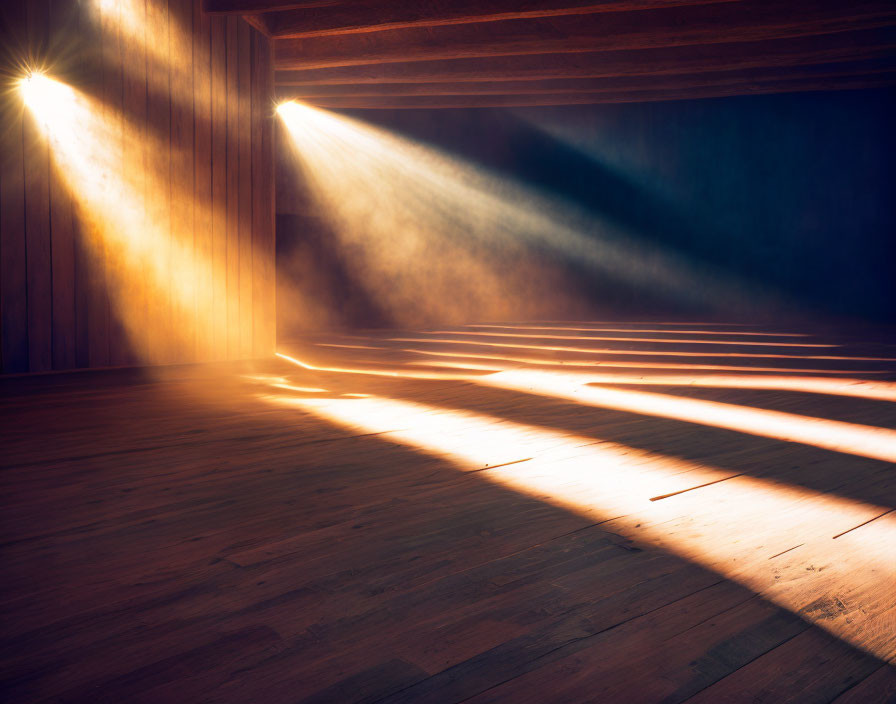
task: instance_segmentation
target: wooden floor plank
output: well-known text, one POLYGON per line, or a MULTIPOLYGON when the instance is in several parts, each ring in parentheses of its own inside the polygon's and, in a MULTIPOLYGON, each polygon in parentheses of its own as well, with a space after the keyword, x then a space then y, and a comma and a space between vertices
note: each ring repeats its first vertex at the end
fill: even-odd
MULTIPOLYGON (((867 619, 867 644, 881 653, 883 629, 896 609, 891 598, 850 582, 851 558, 894 532, 892 513, 862 526, 852 509, 830 511, 820 534, 805 540, 819 502, 889 502, 896 489, 887 463, 727 431, 695 430, 682 422, 605 410, 584 413, 575 404, 482 387, 467 379, 410 379, 304 371, 274 360, 266 364, 176 368, 149 375, 126 370, 0 379, 0 558, 5 566, 0 598, 0 685, 8 701, 266 702, 427 702, 744 701, 889 701, 894 684, 892 667, 818 627, 842 619, 867 619), (286 398, 351 400, 360 394, 423 406, 430 422, 465 412, 469 429, 486 417, 496 432, 523 425, 533 437, 585 438, 564 454, 512 464, 527 446, 482 449, 484 462, 458 461, 441 450, 407 443, 407 428, 352 428, 295 406, 271 404, 270 397, 282 393, 286 398), (667 478, 666 487, 685 487, 707 472, 724 470, 740 476, 653 503, 663 510, 643 516, 580 511, 539 490, 525 491, 497 480, 554 472, 560 477, 584 457, 616 443, 629 448, 630 472, 649 472, 654 462, 689 462, 693 469, 667 478), (760 528, 761 508, 753 535, 738 537, 723 515, 711 511, 768 480, 815 491, 760 528), (750 588, 706 567, 705 555, 685 549, 700 531, 725 534, 725 553, 748 573, 763 561, 771 585, 750 588), (810 601, 799 614, 778 605, 801 593, 810 601)), ((684 389, 699 397, 810 414, 814 396, 775 391, 756 396, 744 389, 684 389)), ((884 427, 894 419, 893 403, 824 395, 820 408, 884 427)), ((622 501, 627 490, 621 486, 603 498, 622 501)), ((438 442, 465 442, 461 432, 438 442)))
POLYGON ((827 702, 873 673, 878 667, 860 653, 845 647, 843 643, 817 630, 807 630, 687 700, 693 704, 704 702, 726 702, 743 701, 745 697, 755 700, 772 699, 779 702, 827 702))
POLYGON ((882 704, 893 701, 896 697, 896 668, 892 665, 883 665, 863 680, 846 690, 835 699, 832 704, 882 704))

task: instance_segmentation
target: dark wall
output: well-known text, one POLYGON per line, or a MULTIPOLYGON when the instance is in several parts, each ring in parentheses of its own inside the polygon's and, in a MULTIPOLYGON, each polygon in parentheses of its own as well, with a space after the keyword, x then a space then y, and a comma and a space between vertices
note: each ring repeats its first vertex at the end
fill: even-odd
POLYGON ((896 89, 881 90, 783 94, 675 102, 497 110, 365 111, 354 115, 428 143, 577 204, 621 226, 626 231, 686 255, 690 260, 747 278, 807 313, 896 322, 896 206, 894 200, 896 89))

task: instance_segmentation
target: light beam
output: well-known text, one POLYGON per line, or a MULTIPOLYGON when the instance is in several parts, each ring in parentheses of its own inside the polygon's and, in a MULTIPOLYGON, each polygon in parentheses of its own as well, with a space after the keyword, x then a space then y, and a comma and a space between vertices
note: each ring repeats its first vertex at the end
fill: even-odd
POLYGON ((463 323, 473 310, 478 319, 532 319, 594 311, 579 287, 586 285, 572 274, 571 263, 588 271, 588 279, 618 286, 632 286, 685 303, 706 303, 727 309, 746 301, 760 309, 769 302, 749 285, 704 269, 593 216, 435 150, 347 117, 289 100, 277 109, 319 213, 332 225, 338 255, 350 275, 398 326, 463 323))
POLYGON ((646 452, 596 438, 576 436, 469 412, 444 409, 381 397, 321 399, 264 394, 271 403, 299 409, 362 433, 382 433, 383 438, 448 460, 464 471, 479 471, 479 477, 575 512, 604 525, 607 530, 668 551, 741 584, 774 603, 797 614, 847 642, 886 661, 896 657, 891 606, 889 585, 896 583, 896 519, 886 508, 755 478, 646 452))

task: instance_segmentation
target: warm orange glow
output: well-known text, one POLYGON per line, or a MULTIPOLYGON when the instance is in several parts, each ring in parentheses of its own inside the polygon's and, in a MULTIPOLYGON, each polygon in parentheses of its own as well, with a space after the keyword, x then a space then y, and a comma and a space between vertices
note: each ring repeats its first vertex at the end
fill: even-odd
POLYGON ((464 369, 482 371, 503 371, 506 367, 496 364, 480 364, 469 362, 452 362, 436 360, 419 360, 407 362, 410 365, 436 367, 459 369, 464 369))
MULTIPOLYGON (((654 373, 637 375, 623 372, 588 373, 589 383, 602 384, 670 386, 687 386, 707 388, 731 388, 788 391, 853 397, 896 402, 896 382, 891 382, 848 377, 818 378, 807 374, 843 374, 843 370, 832 370, 726 366, 720 365, 649 363, 628 362, 618 363, 600 361, 588 362, 465 352, 446 352, 413 348, 403 348, 397 351, 428 357, 448 358, 443 361, 427 360, 409 361, 409 365, 492 371, 504 371, 522 364, 538 367, 554 367, 594 369, 619 367, 626 368, 642 368, 654 373), (750 374, 717 373, 711 374, 666 374, 658 371, 667 369, 679 369, 725 372, 742 371, 754 372, 750 374), (484 363, 475 360, 494 362, 484 363)), ((385 346, 317 343, 318 347, 358 350, 369 350, 392 353, 393 349, 385 346)), ((886 373, 886 369, 877 371, 853 372, 865 374, 886 373)))
POLYGON ((275 355, 295 365, 307 370, 313 370, 317 369, 317 368, 299 360, 291 356, 278 352, 275 355))
POLYGON ((631 350, 585 347, 572 347, 515 343, 503 343, 474 340, 459 340, 443 338, 393 337, 389 340, 399 342, 430 343, 484 346, 517 349, 528 349, 561 352, 574 352, 586 354, 595 354, 637 356, 664 356, 709 357, 767 358, 780 359, 879 361, 896 362, 896 358, 882 357, 814 355, 796 355, 765 353, 720 352, 701 353, 681 351, 631 350))
POLYGON ((797 376, 755 375, 666 375, 636 376, 621 374, 588 374, 589 383, 596 384, 679 386, 710 388, 732 388, 766 390, 791 391, 846 396, 896 402, 896 383, 846 378, 817 378, 797 376))
POLYGON ((829 450, 896 463, 896 431, 888 429, 725 403, 655 393, 595 386, 593 377, 585 374, 524 369, 510 370, 481 375, 408 371, 404 369, 382 370, 336 367, 316 367, 278 352, 280 357, 305 369, 326 372, 427 379, 464 379, 484 385, 568 400, 581 404, 671 419, 741 432, 788 442, 797 442, 829 450))
POLYGON ((304 369, 312 371, 387 377, 400 378, 412 378, 434 380, 465 379, 468 375, 461 372, 456 373, 418 372, 401 369, 388 370, 367 368, 323 367, 314 366, 290 356, 277 352, 277 356, 304 369))
MULTIPOLYGON (((145 77, 151 89, 170 96, 173 100, 183 103, 195 104, 197 108, 208 102, 204 91, 192 91, 194 65, 192 55, 192 34, 183 27, 174 5, 169 6, 167 0, 94 0, 98 13, 95 18, 98 24, 106 23, 114 34, 121 30, 122 44, 126 51, 138 51, 145 54, 147 63, 145 77)), ((125 71, 129 63, 125 60, 125 71)))
POLYGON ((887 429, 718 402, 647 392, 617 389, 591 385, 592 379, 587 375, 555 373, 536 370, 512 370, 476 378, 477 383, 569 400, 580 404, 678 420, 792 442, 797 442, 835 451, 896 463, 896 431, 887 429))
MULTIPOLYGON (((792 375, 797 370, 782 368, 748 367, 726 367, 722 365, 628 364, 616 365, 603 362, 576 362, 520 357, 453 353, 411 349, 405 349, 401 351, 424 355, 450 357, 459 361, 443 363, 458 368, 469 367, 502 371, 514 363, 523 363, 538 366, 589 367, 637 366, 649 369, 672 368, 706 369, 724 371, 783 372, 788 375, 756 374, 686 374, 674 375, 657 373, 639 376, 618 372, 598 374, 588 373, 589 383, 600 384, 675 386, 687 386, 707 388, 731 388, 790 391, 846 396, 896 402, 896 382, 891 382, 853 378, 820 378, 792 375), (503 361, 505 365, 471 365, 467 358, 503 361)), ((843 373, 836 370, 802 370, 814 373, 843 373)), ((423 361, 411 364, 433 364, 433 362, 423 361)))
MULTIPOLYGON (((469 358, 477 359, 498 360, 510 363, 521 363, 540 366, 551 366, 585 368, 641 368, 646 370, 665 369, 709 370, 716 371, 771 372, 825 374, 843 374, 842 370, 820 369, 801 369, 755 366, 746 366, 686 363, 640 362, 625 361, 619 362, 599 360, 593 361, 559 360, 544 358, 465 352, 447 352, 414 348, 402 348, 402 351, 416 354, 464 359, 469 358)), ((887 370, 865 370, 850 372, 856 374, 885 374, 887 370)))
MULTIPOLYGON (((731 388, 788 391, 846 396, 896 402, 896 382, 887 382, 850 378, 816 378, 805 376, 710 374, 698 375, 680 375, 658 374, 637 376, 621 373, 589 374, 590 384, 601 384, 675 386, 685 386, 707 388, 731 388)), ((409 363, 416 365, 432 365, 498 371, 506 370, 508 366, 479 364, 464 361, 468 355, 457 355, 458 362, 417 361, 409 363)), ((581 364, 521 358, 489 357, 485 355, 469 355, 475 357, 482 357, 509 362, 521 362, 546 366, 594 366, 589 363, 581 364)), ((417 350, 405 350, 413 353, 417 350)))
POLYGON ((302 387, 289 384, 280 383, 276 383, 271 386, 280 389, 304 393, 326 393, 327 389, 315 387, 302 387))
POLYGON ((896 642, 888 625, 890 603, 880 599, 896 581, 896 522, 885 508, 660 456, 594 438, 574 436, 477 414, 376 397, 329 399, 266 395, 269 402, 294 407, 363 433, 382 433, 385 438, 449 460, 464 470, 485 470, 477 476, 577 512, 605 525, 608 530, 669 551, 740 583, 778 605, 800 615, 847 642, 885 660, 896 656, 896 642), (837 609, 823 606, 836 599, 837 609))
POLYGON ((763 346, 778 347, 828 348, 841 346, 836 344, 750 341, 710 340, 702 339, 634 337, 567 335, 536 333, 525 334, 521 333, 485 332, 481 331, 432 331, 433 335, 477 336, 500 337, 574 340, 595 341, 631 341, 668 344, 698 344, 721 345, 735 345, 743 347, 763 346))
POLYGON ((550 326, 535 325, 524 323, 515 325, 481 324, 473 324, 467 327, 472 328, 500 329, 517 330, 538 330, 596 332, 656 333, 702 335, 750 336, 771 337, 807 337, 810 335, 803 333, 771 333, 746 331, 692 329, 683 330, 675 328, 656 329, 635 327, 575 327, 558 325, 550 326))
POLYGON ((225 301, 230 294, 222 277, 213 275, 212 262, 194 247, 193 215, 178 218, 177 204, 188 200, 197 211, 200 206, 193 200, 192 183, 188 194, 178 194, 168 178, 179 167, 177 159, 192 159, 194 155, 171 153, 171 163, 155 164, 153 155, 169 151, 169 143, 160 144, 139 129, 132 129, 123 117, 68 85, 41 75, 21 86, 30 111, 48 141, 58 176, 74 197, 83 243, 92 255, 89 259, 105 279, 113 312, 122 323, 135 353, 144 361, 152 363, 200 358, 210 360, 228 356, 227 350, 238 350, 246 336, 236 320, 224 325, 203 313, 212 310, 212 301, 225 301), (145 166, 126 163, 122 144, 139 144, 150 156, 145 166), (218 344, 214 343, 211 328, 215 328, 218 344))
POLYGON ((324 347, 340 348, 353 349, 366 349, 368 350, 383 349, 383 348, 367 345, 338 344, 332 343, 318 343, 317 346, 324 347))

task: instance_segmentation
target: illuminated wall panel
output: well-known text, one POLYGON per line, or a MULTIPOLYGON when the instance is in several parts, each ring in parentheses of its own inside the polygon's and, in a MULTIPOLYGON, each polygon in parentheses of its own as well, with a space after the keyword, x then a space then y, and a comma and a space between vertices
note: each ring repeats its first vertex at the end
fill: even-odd
POLYGON ((5 4, 3 9, 2 110, 0 189, 0 289, 2 373, 14 373, 141 364, 160 364, 267 356, 274 348, 274 239, 272 145, 273 94, 270 40, 237 17, 208 17, 192 0, 42 1, 5 4), (43 113, 25 108, 17 82, 33 67, 60 83, 78 103, 43 106, 43 113))

